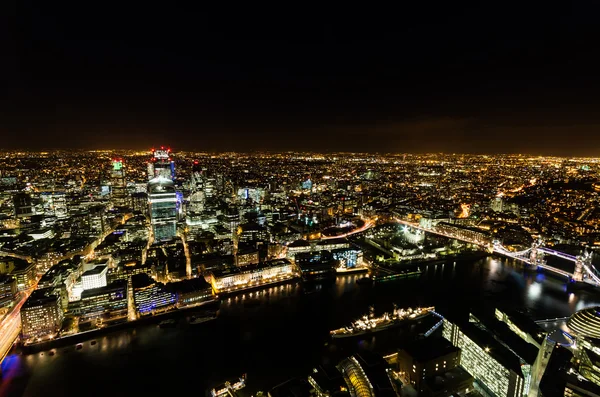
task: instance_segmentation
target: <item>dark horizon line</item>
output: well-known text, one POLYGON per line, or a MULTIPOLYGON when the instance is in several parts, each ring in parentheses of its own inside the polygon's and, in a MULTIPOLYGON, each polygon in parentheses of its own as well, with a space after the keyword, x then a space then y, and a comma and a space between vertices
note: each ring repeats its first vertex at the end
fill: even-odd
MULTIPOLYGON (((289 153, 314 154, 364 154, 388 156, 392 156, 413 155, 417 156, 428 155, 450 155, 459 156, 463 155, 476 156, 524 156, 547 157, 572 158, 581 158, 585 159, 592 158, 600 158, 600 156, 580 155, 570 155, 546 154, 526 152, 504 153, 464 152, 422 151, 424 152, 399 152, 395 153, 391 152, 371 151, 347 151, 323 150, 319 151, 311 150, 282 150, 260 149, 250 149, 242 151, 234 150, 223 150, 207 149, 201 150, 197 149, 177 150, 173 150, 171 146, 160 145, 171 148, 171 152, 176 156, 177 152, 190 152, 219 153, 251 154, 258 153, 278 154, 289 153)), ((89 149, 77 147, 71 148, 67 147, 57 148, 52 148, 30 149, 22 148, 4 149, 0 148, 0 153, 5 152, 31 152, 35 153, 46 152, 51 152, 74 151, 80 152, 125 151, 146 151, 151 154, 152 146, 147 148, 107 148, 89 149)))

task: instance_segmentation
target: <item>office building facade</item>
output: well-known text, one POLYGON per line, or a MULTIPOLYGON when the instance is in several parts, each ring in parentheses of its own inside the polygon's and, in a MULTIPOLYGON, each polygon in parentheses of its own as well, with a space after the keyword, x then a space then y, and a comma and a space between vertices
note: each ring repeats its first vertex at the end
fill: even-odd
POLYGON ((59 294, 57 294, 53 288, 37 289, 32 293, 22 307, 20 312, 22 328, 22 335, 25 342, 39 338, 41 339, 54 337, 59 331, 61 327, 63 318, 64 317, 59 294))
POLYGON ((155 241, 167 241, 173 239, 176 235, 177 211, 177 197, 172 180, 159 176, 149 181, 148 186, 149 209, 151 220, 152 229, 155 241))

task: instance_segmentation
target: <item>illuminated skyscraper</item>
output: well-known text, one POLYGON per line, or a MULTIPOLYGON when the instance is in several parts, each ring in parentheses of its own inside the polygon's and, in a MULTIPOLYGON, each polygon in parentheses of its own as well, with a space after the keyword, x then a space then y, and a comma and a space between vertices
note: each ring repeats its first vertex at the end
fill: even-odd
POLYGON ((161 176, 169 179, 174 180, 175 176, 175 171, 174 162, 171 157, 171 149, 160 146, 162 147, 159 149, 152 149, 153 156, 148 166, 149 179, 155 178, 161 176))
POLYGON ((176 234, 177 208, 177 198, 173 182, 172 180, 161 176, 157 176, 148 182, 148 193, 151 221, 155 241, 166 241, 172 239, 176 234))
POLYGON ((127 189, 125 177, 125 170, 122 159, 112 159, 111 178, 111 198, 114 205, 119 206, 130 206, 131 202, 127 189))

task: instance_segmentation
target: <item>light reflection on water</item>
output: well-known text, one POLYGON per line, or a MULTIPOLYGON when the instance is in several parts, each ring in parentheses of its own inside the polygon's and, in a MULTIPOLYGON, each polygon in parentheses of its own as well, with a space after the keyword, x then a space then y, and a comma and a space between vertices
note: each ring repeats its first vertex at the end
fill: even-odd
POLYGON ((334 281, 309 285, 295 283, 278 285, 226 298, 220 306, 216 320, 192 329, 183 322, 173 329, 161 329, 155 325, 147 325, 98 337, 94 346, 88 340, 80 351, 72 346, 55 349, 55 354, 11 355, 3 363, 3 387, 16 395, 49 395, 48 390, 56 390, 55 395, 79 395, 93 384, 95 394, 125 395, 189 393, 189 382, 175 379, 193 380, 197 393, 204 393, 205 388, 246 372, 252 387, 265 389, 293 376, 305 376, 315 364, 325 361, 335 362, 336 357, 350 354, 357 349, 377 347, 378 341, 373 337, 357 340, 346 346, 329 339, 328 331, 345 325, 367 312, 370 305, 374 305, 377 312, 389 310, 393 303, 406 307, 435 305, 439 311, 472 305, 480 302, 501 303, 518 308, 526 308, 534 319, 565 317, 582 308, 600 304, 597 294, 583 291, 567 292, 565 280, 540 273, 523 271, 522 267, 512 261, 498 258, 487 258, 469 263, 445 263, 427 267, 422 277, 394 281, 374 286, 359 286, 355 281, 364 275, 350 274, 339 277, 334 281))

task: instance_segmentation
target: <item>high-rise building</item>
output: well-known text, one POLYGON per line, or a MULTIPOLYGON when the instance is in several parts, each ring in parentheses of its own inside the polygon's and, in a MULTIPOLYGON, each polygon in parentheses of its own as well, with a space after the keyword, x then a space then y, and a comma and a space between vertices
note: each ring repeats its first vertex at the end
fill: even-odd
POLYGON ((23 340, 27 341, 36 338, 54 337, 61 328, 63 317, 63 311, 61 306, 60 295, 56 293, 54 288, 46 288, 33 291, 20 310, 23 340))
POLYGON ((502 196, 497 196, 493 199, 492 199, 490 203, 490 207, 493 211, 498 212, 502 212, 503 210, 503 201, 502 196))
POLYGON ((162 176, 158 176, 148 182, 148 194, 151 222, 155 241, 168 241, 176 236, 177 208, 177 197, 173 183, 173 181, 162 176))
POLYGON ((35 215, 35 213, 31 195, 25 192, 16 193, 13 197, 13 201, 15 213, 15 217, 20 218, 29 217, 35 215))
POLYGON ((131 204, 130 196, 127 190, 125 175, 125 169, 122 159, 112 159, 112 166, 110 175, 111 179, 111 200, 115 206, 130 206, 131 204))
POLYGON ((175 169, 174 162, 171 157, 171 149, 161 146, 161 149, 152 149, 153 156, 150 162, 148 167, 149 175, 149 180, 157 177, 162 177, 174 180, 175 176, 175 169))

